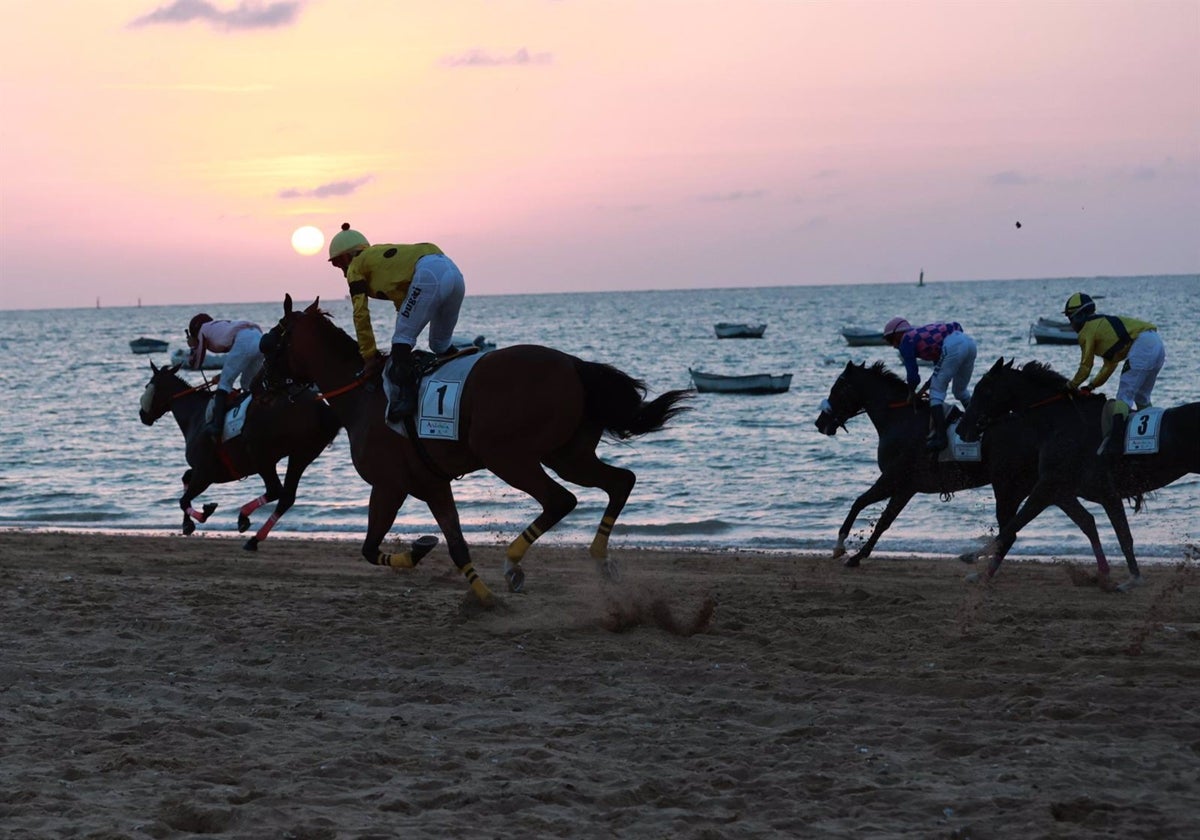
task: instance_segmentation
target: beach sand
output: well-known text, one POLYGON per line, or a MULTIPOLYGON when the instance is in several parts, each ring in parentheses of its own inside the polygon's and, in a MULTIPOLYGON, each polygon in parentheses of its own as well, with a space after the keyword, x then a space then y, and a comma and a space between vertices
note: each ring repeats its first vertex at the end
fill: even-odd
MULTIPOLYGON (((1200 577, 1195 560, 1147 568, 1148 584, 1128 595, 1103 593, 1085 581, 1092 567, 1011 562, 988 587, 963 583, 964 566, 951 559, 871 560, 855 571, 821 557, 613 550, 625 570, 622 585, 603 587, 584 548, 537 545, 526 558, 527 591, 486 612, 463 605, 466 587, 441 546, 411 573, 372 567, 358 560, 358 542, 272 539, 251 555, 234 539, 0 532, 0 833, 7 838, 105 838, 670 837, 1162 838, 1196 836, 1200 806, 1200 577)), ((476 568, 500 594, 502 547, 475 547, 476 568)))

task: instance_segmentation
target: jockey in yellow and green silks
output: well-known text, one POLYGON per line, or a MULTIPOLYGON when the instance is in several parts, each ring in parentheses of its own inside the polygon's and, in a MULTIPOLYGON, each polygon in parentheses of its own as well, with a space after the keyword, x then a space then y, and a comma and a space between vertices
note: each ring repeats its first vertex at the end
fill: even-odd
POLYGON ((371 323, 368 298, 392 301, 397 312, 387 376, 398 389, 388 413, 388 422, 396 422, 404 415, 414 414, 416 406, 416 372, 411 359, 411 352, 425 326, 430 326, 429 344, 434 353, 443 354, 451 348, 453 333, 465 293, 463 274, 438 246, 431 243, 370 245, 365 237, 346 223, 330 240, 329 261, 343 272, 348 284, 353 308, 353 316, 360 353, 369 365, 379 354, 371 323))
POLYGON ((1165 350, 1155 324, 1130 317, 1096 314, 1094 301, 1085 294, 1076 292, 1069 299, 1063 310, 1077 334, 1082 353, 1080 366, 1068 384, 1073 388, 1079 388, 1090 374, 1097 354, 1104 360, 1099 372, 1086 387, 1095 390, 1108 380, 1122 361, 1126 362, 1119 380, 1117 399, 1130 407, 1144 408, 1150 405, 1151 392, 1165 360, 1165 350))

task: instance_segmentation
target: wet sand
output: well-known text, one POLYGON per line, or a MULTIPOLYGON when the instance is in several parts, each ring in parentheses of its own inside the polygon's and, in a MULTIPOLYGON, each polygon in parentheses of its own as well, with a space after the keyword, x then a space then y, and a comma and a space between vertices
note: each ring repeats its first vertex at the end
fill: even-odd
MULTIPOLYGON (((620 550, 624 582, 604 587, 583 548, 535 546, 526 558, 527 591, 486 612, 464 603, 466 587, 441 546, 415 571, 398 573, 359 562, 357 543, 270 539, 256 555, 240 551, 240 539, 0 533, 0 834, 10 838, 96 838, 675 837, 1164 838, 1194 836, 1200 817, 1200 577, 1195 558, 1147 568, 1148 584, 1128 595, 1101 593, 1084 566, 1013 563, 988 587, 963 583, 964 567, 950 558, 872 559, 856 571, 823 557, 620 550)), ((500 594, 502 547, 475 547, 476 568, 500 594)))

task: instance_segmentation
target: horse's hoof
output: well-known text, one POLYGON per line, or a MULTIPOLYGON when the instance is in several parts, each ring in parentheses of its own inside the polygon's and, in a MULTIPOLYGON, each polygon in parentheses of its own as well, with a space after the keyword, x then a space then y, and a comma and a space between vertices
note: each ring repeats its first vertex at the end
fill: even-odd
POLYGON ((523 591, 525 576, 523 569, 518 565, 512 565, 506 558, 504 572, 504 576, 508 584, 509 591, 515 593, 519 593, 523 591))
POLYGON ((856 568, 860 566, 861 558, 856 555, 848 558, 842 563, 845 568, 856 568))
POLYGON ((839 559, 846 554, 846 549, 840 546, 835 548, 832 554, 832 559, 839 559))
POLYGON ((218 506, 218 503, 205 503, 202 510, 203 518, 200 520, 205 523, 209 517, 214 513, 218 506))
POLYGON ((981 582, 981 575, 977 572, 973 571, 967 573, 964 577, 965 582, 974 584, 981 582))
POLYGON ((1130 578, 1116 587, 1116 591, 1126 593, 1145 584, 1145 579, 1140 575, 1130 578))
POLYGON ((189 517, 185 517, 182 524, 182 535, 191 535, 195 530, 195 524, 189 517))
POLYGON ((237 528, 239 533, 243 533, 248 530, 251 524, 249 517, 244 514, 239 513, 237 528))
POLYGON ((258 541, 257 537, 250 537, 242 547, 244 550, 254 552, 258 550, 258 541))
POLYGON ((410 553, 411 563, 413 568, 438 545, 438 540, 436 537, 427 535, 419 538, 413 541, 410 547, 410 553))

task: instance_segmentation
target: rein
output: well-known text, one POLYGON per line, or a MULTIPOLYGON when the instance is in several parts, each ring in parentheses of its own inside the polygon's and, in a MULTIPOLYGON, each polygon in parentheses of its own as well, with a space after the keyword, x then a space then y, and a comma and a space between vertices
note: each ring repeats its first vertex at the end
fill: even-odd
POLYGON ((316 399, 328 401, 330 399, 345 394, 366 383, 371 377, 361 372, 358 377, 346 385, 339 387, 327 392, 321 392, 316 395, 316 399))

